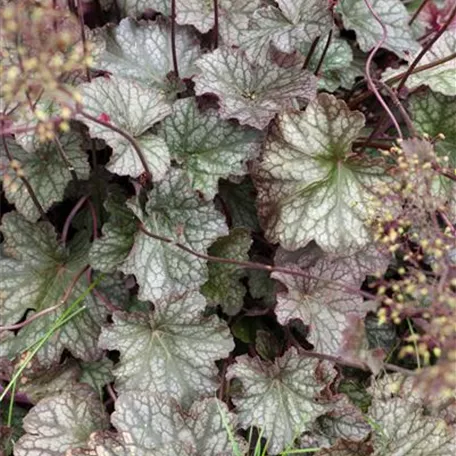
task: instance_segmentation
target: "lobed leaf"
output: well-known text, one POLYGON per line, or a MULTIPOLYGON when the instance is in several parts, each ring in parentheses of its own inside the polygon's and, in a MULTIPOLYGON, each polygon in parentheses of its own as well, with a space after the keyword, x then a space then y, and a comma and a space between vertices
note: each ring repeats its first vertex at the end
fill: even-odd
MULTIPOLYGON (((420 50, 419 44, 413 37, 411 29, 408 23, 409 16, 405 7, 400 0, 371 0, 369 3, 381 20, 386 29, 386 39, 381 46, 395 53, 400 57, 406 60, 410 60, 412 55, 420 50)), ((357 40, 361 49, 365 52, 371 51, 383 38, 383 28, 369 9, 364 0, 341 0, 338 4, 337 9, 342 16, 343 22, 346 29, 352 29, 356 32, 357 40)))
MULTIPOLYGON (((57 241, 53 227, 48 222, 30 223, 14 211, 3 216, 1 229, 4 236, 3 251, 5 256, 0 258, 1 303, 0 324, 13 324, 20 320, 28 309, 34 311, 29 313, 28 318, 35 312, 43 311, 50 308, 56 308, 21 329, 14 338, 7 339, 5 343, 7 352, 14 357, 42 337, 70 304, 85 292, 89 285, 86 275, 82 274, 74 284, 74 281, 86 265, 89 245, 83 233, 77 236, 66 249, 57 241), (64 303, 60 302, 66 293, 68 296, 64 303)), ((37 357, 45 367, 58 359, 65 348, 79 358, 88 361, 98 358, 100 354, 97 343, 100 327, 106 316, 106 311, 96 296, 88 294, 82 302, 86 310, 71 320, 38 352, 37 357)))
POLYGON ((370 164, 368 166, 351 154, 351 146, 364 124, 364 116, 359 112, 351 112, 344 102, 326 94, 322 94, 307 107, 305 112, 286 113, 279 116, 277 130, 268 135, 262 159, 254 174, 255 183, 258 190, 259 215, 267 237, 271 242, 280 242, 285 249, 296 250, 314 239, 322 249, 329 252, 353 253, 370 243, 370 235, 365 224, 370 210, 373 198, 370 191, 385 178, 383 170, 370 164))
POLYGON ((246 161, 255 158, 259 153, 261 135, 253 129, 240 127, 234 124, 221 120, 215 111, 207 110, 203 112, 199 110, 194 98, 188 98, 174 102, 172 115, 163 120, 159 133, 165 140, 171 153, 171 158, 177 160, 188 175, 194 189, 199 191, 208 199, 212 199, 216 194, 219 179, 234 176, 241 176, 247 173, 246 161))
MULTIPOLYGON (((98 78, 89 83, 79 86, 82 94, 85 111, 92 116, 98 118, 106 116, 110 124, 125 131, 137 142, 152 173, 153 181, 161 180, 165 175, 170 165, 169 151, 164 140, 147 131, 151 127, 172 112, 171 108, 164 98, 157 90, 148 88, 130 80, 114 77, 116 78, 98 78)), ((102 139, 113 149, 113 154, 106 169, 116 174, 137 177, 146 171, 138 154, 130 141, 122 135, 108 127, 97 123, 81 115, 80 120, 88 126, 91 137, 102 139)))
POLYGON ((214 362, 227 356, 234 346, 226 323, 214 316, 204 318, 203 314, 206 304, 204 297, 197 292, 191 292, 177 299, 157 302, 153 312, 145 313, 114 313, 113 318, 114 324, 102 330, 99 344, 103 349, 119 350, 121 355, 120 363, 115 368, 116 387, 122 391, 152 391, 162 397, 176 399, 182 404, 190 405, 198 396, 212 394, 218 387, 217 370, 214 362))
POLYGON ((376 454, 387 454, 393 456, 426 456, 430 454, 437 456, 448 456, 456 451, 456 429, 447 425, 443 420, 424 415, 422 409, 412 402, 402 398, 395 398, 384 401, 375 398, 369 410, 369 416, 373 423, 374 434, 373 444, 376 454))
MULTIPOLYGON (((212 202, 204 202, 195 195, 186 176, 174 168, 166 180, 162 181, 148 193, 148 200, 145 206, 145 212, 136 214, 150 233, 165 237, 203 254, 207 252, 207 248, 219 237, 227 234, 227 229, 221 214, 215 210, 212 202)), ((196 289, 207 280, 207 266, 205 261, 171 243, 167 243, 149 236, 140 230, 135 236, 134 244, 128 256, 119 269, 126 274, 134 274, 140 287, 138 294, 140 299, 154 301, 179 296, 188 291, 196 289)), ((125 249, 124 244, 119 247, 125 249)))
POLYGON ((200 58, 196 63, 202 73, 195 77, 195 90, 197 95, 211 93, 218 96, 220 105, 220 115, 223 119, 236 118, 242 126, 246 124, 262 130, 277 113, 291 106, 293 100, 297 97, 308 100, 314 97, 316 90, 316 78, 298 65, 285 68, 280 67, 270 61, 266 62, 264 66, 253 66, 241 51, 222 47, 200 58))
POLYGON ((269 442, 268 449, 274 454, 279 452, 289 445, 302 433, 310 429, 317 417, 324 414, 330 408, 317 402, 317 397, 324 385, 315 373, 319 362, 314 359, 306 358, 299 354, 296 349, 291 348, 280 358, 276 359, 274 363, 268 362, 263 362, 258 358, 251 358, 247 355, 237 356, 235 364, 228 367, 227 374, 227 379, 231 380, 235 378, 239 379, 242 384, 242 390, 233 394, 232 399, 235 405, 241 426, 245 428, 255 426, 263 430, 263 435, 269 442))
POLYGON ((247 55, 252 61, 261 65, 266 64, 271 44, 284 53, 291 53, 296 50, 297 46, 304 42, 310 43, 316 38, 329 32, 333 24, 332 16, 327 2, 320 0, 277 0, 278 8, 274 6, 266 6, 255 11, 250 22, 248 30, 244 33, 241 47, 246 50, 247 55))
POLYGON ((24 456, 33 454, 51 456, 60 456, 73 447, 85 445, 90 434, 94 431, 107 428, 109 421, 96 395, 88 388, 81 387, 57 396, 45 398, 32 408, 24 419, 23 424, 26 433, 16 444, 14 449, 15 455, 24 456))
MULTIPOLYGON (((60 202, 64 199, 65 190, 72 177, 70 170, 58 150, 55 142, 48 142, 40 145, 33 150, 27 151, 10 139, 6 139, 5 143, 0 145, 0 162, 4 163, 4 167, 0 165, 0 178, 3 182, 6 197, 27 220, 34 222, 38 220, 41 215, 22 180, 18 177, 18 173, 14 171, 9 167, 5 144, 12 158, 18 162, 19 168, 26 178, 42 208, 46 211, 55 203, 60 202)), ((69 163, 79 179, 88 179, 90 170, 86 154, 82 151, 81 137, 73 132, 61 136, 59 140, 69 163)))
MULTIPOLYGON (((362 296, 351 290, 358 290, 368 270, 374 266, 368 262, 373 257, 367 256, 364 251, 349 257, 338 257, 327 255, 314 260, 309 255, 303 254, 299 261, 311 264, 304 271, 309 274, 309 278, 300 277, 277 272, 273 272, 271 276, 286 285, 287 291, 277 293, 277 305, 275 311, 279 322, 284 325, 297 318, 310 327, 308 339, 316 351, 321 353, 332 354, 338 353, 344 340, 350 331, 355 329, 352 324, 351 316, 364 317, 369 310, 375 310, 378 304, 362 300, 362 296)), ((286 265, 290 268, 301 271, 299 267, 292 265, 286 265)))
MULTIPOLYGON (((171 49, 171 26, 163 21, 144 21, 138 22, 131 18, 125 18, 116 26, 109 26, 101 30, 101 36, 104 41, 105 50, 99 55, 95 56, 94 68, 110 72, 116 76, 136 81, 153 88, 169 93, 170 96, 182 89, 168 79, 168 74, 174 70, 171 49)), ((197 71, 194 63, 201 53, 198 41, 190 28, 176 27, 176 55, 179 66, 179 77, 184 78, 191 78, 197 71)))

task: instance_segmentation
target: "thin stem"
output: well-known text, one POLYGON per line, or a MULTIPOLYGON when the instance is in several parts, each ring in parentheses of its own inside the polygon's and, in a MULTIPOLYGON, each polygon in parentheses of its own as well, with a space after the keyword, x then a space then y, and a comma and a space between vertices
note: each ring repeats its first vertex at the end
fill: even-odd
MULTIPOLYGON (((338 364, 356 368, 366 371, 372 372, 371 368, 366 364, 360 361, 349 360, 339 356, 335 356, 302 349, 300 349, 301 353, 308 357, 317 359, 322 360, 326 360, 338 364)), ((401 373, 408 376, 415 376, 418 374, 416 372, 389 363, 383 363, 383 368, 391 371, 401 373)))
MULTIPOLYGON (((413 70, 412 74, 416 74, 441 65, 456 58, 456 52, 455 52, 445 57, 423 65, 418 66, 413 70)), ((373 94, 369 91, 362 93, 348 103, 349 108, 353 109, 362 102, 369 98, 373 94)), ((384 81, 387 85, 395 84, 403 78, 407 71, 401 73, 384 81)))
POLYGON ((388 94, 392 100, 394 104, 400 112, 403 119, 410 133, 413 137, 417 137, 417 132, 413 124, 411 119, 398 97, 396 91, 383 82, 381 81, 377 81, 388 94))
POLYGON ((0 327, 0 331, 8 330, 11 331, 18 330, 26 326, 45 315, 53 312, 60 307, 65 304, 70 296, 73 289, 76 284, 79 280, 83 273, 87 270, 88 266, 84 266, 75 276, 68 287, 59 303, 34 314, 29 318, 20 323, 0 327))
POLYGON ((320 39, 320 36, 318 36, 318 37, 314 39, 306 56, 306 58, 302 68, 303 70, 307 68, 315 51, 317 46, 320 39))
POLYGON ((386 144, 379 139, 372 141, 368 141, 368 137, 364 139, 360 139, 354 142, 353 145, 354 148, 365 147, 370 147, 383 150, 389 150, 393 145, 390 139, 386 144))
POLYGON ((407 80, 417 66, 420 61, 423 57, 431 48, 434 44, 442 35, 446 30, 452 22, 456 15, 456 4, 452 10, 449 16, 443 25, 433 38, 426 44, 421 51, 413 61, 406 71, 398 86, 397 90, 400 91, 405 85, 407 80))
POLYGON ((54 144, 55 144, 59 154, 61 158, 64 162, 74 181, 78 181, 78 177, 77 175, 74 167, 68 158, 58 137, 59 136, 55 136, 54 140, 54 144))
POLYGON ((93 237, 94 241, 98 236, 98 223, 96 211, 94 206, 91 200, 87 200, 87 201, 92 220, 93 237))
POLYGON ((145 171, 147 181, 151 181, 151 172, 149 166, 145 157, 140 147, 137 142, 130 134, 126 132, 122 129, 110 123, 97 118, 83 111, 79 111, 81 115, 91 121, 104 126, 119 134, 129 141, 136 153, 142 164, 145 171))
POLYGON ((219 24, 219 17, 218 0, 213 0, 214 10, 214 28, 213 49, 217 49, 218 45, 219 24))
MULTIPOLYGON (((436 60, 432 62, 417 67, 413 70, 411 74, 416 74, 421 72, 441 65, 456 58, 456 52, 454 52, 441 59, 436 60)), ((408 71, 405 71, 385 81, 386 84, 390 85, 395 83, 403 79, 408 71)))
MULTIPOLYGON (((374 94, 386 113, 390 118, 394 125, 398 133, 399 138, 403 139, 402 132, 398 123, 394 115, 382 97, 375 84, 372 78, 371 71, 371 67, 373 59, 378 51, 383 45, 387 38, 387 30, 385 25, 381 19, 368 0, 364 0, 364 2, 375 19, 378 22, 382 29, 382 36, 374 48, 369 55, 366 64, 365 68, 366 74, 366 78, 370 89, 374 94)), ((373 140, 373 137, 368 138, 373 140)))
POLYGON ((456 175, 451 169, 447 168, 443 168, 436 164, 434 164, 433 167, 433 169, 443 176, 444 176, 450 179, 451 180, 456 181, 456 175))
MULTIPOLYGON (((368 372, 372 372, 372 370, 366 363, 352 359, 347 359, 340 356, 321 353, 303 349, 300 343, 293 335, 289 327, 285 327, 287 335, 292 345, 293 345, 298 349, 300 353, 308 357, 324 361, 329 361, 333 363, 362 370, 368 372)), ((401 373, 408 376, 414 376, 418 374, 414 371, 413 371, 388 363, 383 363, 382 367, 387 370, 401 373)))
POLYGON ((333 30, 331 29, 328 35, 328 37, 322 54, 315 70, 314 74, 315 74, 317 77, 321 69, 328 50, 331 43, 333 34, 333 30))
MULTIPOLYGON (((77 7, 78 17, 80 25, 81 37, 83 48, 84 57, 85 56, 87 56, 87 50, 88 52, 85 30, 84 14, 83 11, 82 0, 77 0, 77 7)), ((90 69, 88 65, 86 63, 86 75, 88 82, 91 82, 92 78, 91 79, 90 69)))
MULTIPOLYGON (((163 236, 149 232, 142 223, 138 228, 145 234, 150 237, 175 246, 184 251, 204 260, 212 262, 235 265, 246 268, 251 269, 261 270, 269 272, 276 272, 316 280, 327 283, 332 286, 335 285, 334 281, 309 274, 301 270, 297 270, 278 266, 274 266, 247 261, 241 261, 233 259, 208 255, 198 252, 190 248, 185 245, 163 236)), ((336 289, 343 289, 348 292, 366 297, 368 299, 378 299, 375 295, 363 291, 344 283, 339 282, 336 289)))
POLYGON ((80 209, 84 204, 88 198, 87 194, 86 196, 81 197, 74 207, 73 208, 67 218, 66 218, 64 226, 62 231, 61 242, 65 245, 67 240, 69 229, 72 221, 74 217, 80 209))
POLYGON ((176 0, 171 0, 171 38, 172 58, 174 71, 176 78, 179 78, 179 74, 177 57, 176 44, 176 0))
POLYGON ((455 238, 456 238, 456 227, 451 221, 446 213, 442 211, 438 211, 440 216, 447 226, 452 233, 455 238))
POLYGON ((429 1, 430 0, 423 0, 422 2, 415 12, 407 24, 412 25, 423 9, 429 1))
POLYGON ((117 396, 112 385, 111 384, 107 384, 106 387, 108 393, 114 404, 117 400, 117 396))
POLYGON ((35 126, 31 126, 27 125, 29 126, 22 126, 4 129, 2 127, 0 130, 0 136, 4 137, 7 136, 25 133, 27 133, 35 130, 36 128, 35 126))
MULTIPOLYGON (((27 190, 42 219, 46 221, 49 221, 45 211, 38 199, 32 187, 25 176, 22 174, 19 178, 27 190)), ((10 152, 5 136, 2 136, 2 143, 6 154, 9 161, 13 161, 13 158, 10 152)))

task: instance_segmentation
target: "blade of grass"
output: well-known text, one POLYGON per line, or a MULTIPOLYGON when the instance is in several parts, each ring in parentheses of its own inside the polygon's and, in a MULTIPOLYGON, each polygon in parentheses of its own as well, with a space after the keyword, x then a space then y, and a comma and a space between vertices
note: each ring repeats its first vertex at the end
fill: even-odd
POLYGON ((218 400, 216 403, 222 422, 223 425, 228 435, 229 440, 231 444, 234 456, 243 456, 240 450, 237 442, 235 438, 232 430, 230 425, 227 420, 225 414, 223 410, 220 406, 218 400))

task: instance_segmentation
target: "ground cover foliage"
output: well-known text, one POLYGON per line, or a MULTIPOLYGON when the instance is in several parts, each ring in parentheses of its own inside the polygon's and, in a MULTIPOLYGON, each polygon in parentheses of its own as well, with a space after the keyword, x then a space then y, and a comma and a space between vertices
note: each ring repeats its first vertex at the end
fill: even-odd
POLYGON ((453 0, 85 0, 1 1, 0 175, 1 181, 0 308, 0 451, 1 455, 80 456, 201 456, 313 454, 320 456, 450 456, 456 452, 456 7, 453 0))

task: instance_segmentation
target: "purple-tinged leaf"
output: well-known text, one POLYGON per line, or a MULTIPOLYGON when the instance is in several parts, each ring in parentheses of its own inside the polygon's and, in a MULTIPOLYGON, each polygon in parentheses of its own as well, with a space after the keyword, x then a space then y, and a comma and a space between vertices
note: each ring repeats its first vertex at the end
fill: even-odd
POLYGON ((251 358, 245 354, 236 358, 236 363, 230 366, 227 371, 227 379, 238 379, 242 384, 241 390, 235 392, 232 399, 235 404, 240 423, 243 428, 255 426, 263 430, 263 435, 269 442, 269 450, 274 454, 279 452, 292 443, 294 439, 302 433, 310 429, 316 419, 331 408, 321 404, 316 399, 325 385, 316 376, 316 371, 319 361, 300 355, 295 348, 291 348, 281 357, 272 362, 263 362, 258 358, 251 358))
POLYGON ((88 388, 78 387, 60 395, 46 398, 33 407, 24 419, 23 425, 26 433, 15 445, 14 452, 16 456, 28 456, 33 454, 51 456, 63 456, 66 450, 76 447, 85 446, 87 440, 92 432, 109 427, 109 421, 97 396, 88 388))

